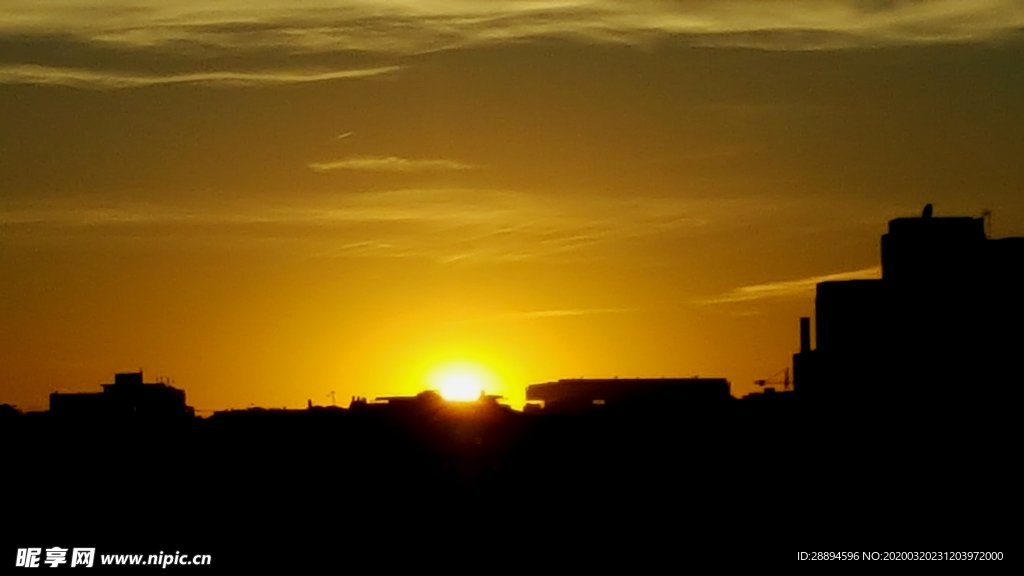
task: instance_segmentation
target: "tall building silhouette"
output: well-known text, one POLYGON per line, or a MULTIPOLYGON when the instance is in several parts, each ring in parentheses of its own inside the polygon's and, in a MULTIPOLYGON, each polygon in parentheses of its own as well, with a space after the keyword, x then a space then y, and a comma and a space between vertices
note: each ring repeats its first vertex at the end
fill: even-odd
POLYGON ((1021 334, 1024 260, 1024 238, 988 239, 983 218, 933 216, 930 204, 920 217, 893 219, 881 241, 882 279, 870 280, 831 281, 816 286, 816 345, 812 350, 809 319, 801 319, 801 350, 793 356, 795 392, 803 398, 903 402, 954 401, 988 401, 1013 394, 1016 384, 1011 381, 1019 371, 1017 356, 1023 351, 1021 334))

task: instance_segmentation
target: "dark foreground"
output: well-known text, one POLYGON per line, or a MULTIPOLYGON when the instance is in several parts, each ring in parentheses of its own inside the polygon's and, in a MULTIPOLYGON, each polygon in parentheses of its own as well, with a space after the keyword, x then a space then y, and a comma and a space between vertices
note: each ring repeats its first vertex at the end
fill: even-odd
MULTIPOLYGON (((777 402, 739 402, 691 410, 591 411, 574 414, 523 414, 495 405, 474 407, 431 402, 399 411, 256 411, 174 423, 90 422, 21 417, 3 421, 6 555, 21 547, 97 547, 97 553, 210 553, 214 567, 178 567, 178 571, 220 571, 245 566, 302 572, 311 567, 384 570, 398 566, 482 570, 522 563, 539 567, 601 566, 617 560, 640 572, 704 566, 808 566, 796 561, 799 551, 1003 551, 1004 562, 974 562, 970 569, 1013 563, 1021 494, 1016 406, 944 403, 885 407, 847 403, 808 405, 787 398, 777 402)), ((855 568, 875 568, 861 560, 855 568)))

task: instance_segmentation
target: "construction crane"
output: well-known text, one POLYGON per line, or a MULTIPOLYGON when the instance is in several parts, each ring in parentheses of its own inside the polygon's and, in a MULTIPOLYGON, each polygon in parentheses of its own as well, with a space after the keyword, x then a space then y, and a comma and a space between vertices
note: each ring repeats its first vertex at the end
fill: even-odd
POLYGON ((759 387, 764 388, 766 387, 777 388, 780 384, 784 390, 788 390, 791 385, 790 372, 790 368, 788 367, 779 371, 767 378, 755 380, 754 384, 759 387))

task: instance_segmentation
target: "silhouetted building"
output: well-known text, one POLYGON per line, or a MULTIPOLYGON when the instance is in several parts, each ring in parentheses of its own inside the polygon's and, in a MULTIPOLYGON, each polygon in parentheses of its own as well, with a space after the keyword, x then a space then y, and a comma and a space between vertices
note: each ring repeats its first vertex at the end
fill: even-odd
POLYGON ((164 383, 145 383, 141 372, 115 374, 114 383, 102 385, 103 391, 98 393, 69 393, 53 392, 50 396, 50 413, 59 417, 88 418, 133 418, 159 420, 189 418, 194 415, 194 409, 186 404, 184 391, 164 383))
POLYGON ((638 379, 564 379, 553 382, 530 385, 527 389, 527 401, 543 402, 545 411, 577 411, 599 406, 618 408, 655 409, 667 410, 726 402, 731 399, 729 382, 719 378, 666 378, 638 379))
POLYGON ((1022 351, 1021 328, 1024 261, 1024 238, 988 239, 983 218, 959 217, 933 217, 927 209, 921 217, 892 219, 881 243, 882 279, 823 282, 816 289, 816 348, 811 350, 809 331, 802 318, 801 351, 794 355, 794 386, 800 396, 818 398, 869 398, 873 400, 986 399, 1009 395, 1016 384, 1010 380, 1017 374, 1016 358, 1022 351))
POLYGON ((17 418, 21 416, 21 412, 14 406, 10 404, 4 403, 0 405, 0 421, 3 421, 9 419, 17 418))
POLYGON ((412 396, 389 396, 379 397, 372 403, 367 406, 379 408, 381 407, 400 408, 404 408, 408 407, 415 408, 433 407, 441 404, 444 400, 437 391, 431 390, 426 390, 412 396))

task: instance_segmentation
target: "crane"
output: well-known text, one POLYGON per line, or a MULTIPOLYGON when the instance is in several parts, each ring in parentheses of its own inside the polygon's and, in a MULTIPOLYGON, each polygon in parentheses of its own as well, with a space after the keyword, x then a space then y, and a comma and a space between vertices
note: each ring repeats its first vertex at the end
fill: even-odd
POLYGON ((784 390, 788 390, 791 385, 790 372, 790 368, 787 367, 766 378, 755 380, 754 384, 759 387, 764 388, 766 387, 777 388, 780 384, 784 390))

